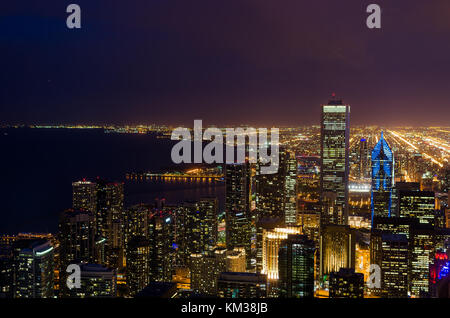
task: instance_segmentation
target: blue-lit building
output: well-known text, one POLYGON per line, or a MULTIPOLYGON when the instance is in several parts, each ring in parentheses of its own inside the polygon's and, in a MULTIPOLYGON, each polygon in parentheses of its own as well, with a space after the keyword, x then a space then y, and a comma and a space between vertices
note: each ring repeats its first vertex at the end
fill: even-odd
POLYGON ((393 153, 388 144, 381 133, 380 139, 373 149, 371 161, 372 161, 372 184, 371 201, 372 221, 374 216, 391 217, 392 198, 392 194, 394 183, 394 158, 393 153))

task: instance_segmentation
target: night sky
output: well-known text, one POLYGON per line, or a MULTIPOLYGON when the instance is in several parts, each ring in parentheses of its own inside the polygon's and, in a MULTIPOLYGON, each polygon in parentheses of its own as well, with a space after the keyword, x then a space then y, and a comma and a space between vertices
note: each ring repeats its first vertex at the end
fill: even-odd
POLYGON ((193 125, 193 119, 203 119, 205 124, 299 125, 319 123, 320 104, 326 103, 332 91, 352 106, 351 124, 406 125, 448 125, 450 116, 450 0, 397 0, 393 1, 331 0, 226 0, 69 0, 51 0, 39 1, 23 0, 17 1, 0 1, 0 124, 11 123, 157 123, 193 125), (366 27, 366 6, 375 2, 382 7, 382 30, 371 30, 366 27), (66 6, 71 3, 79 4, 82 11, 82 30, 71 30, 66 27, 66 6))

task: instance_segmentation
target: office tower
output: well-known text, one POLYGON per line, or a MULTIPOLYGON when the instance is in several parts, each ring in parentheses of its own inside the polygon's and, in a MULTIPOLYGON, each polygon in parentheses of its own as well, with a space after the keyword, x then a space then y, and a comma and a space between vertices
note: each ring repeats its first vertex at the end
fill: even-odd
POLYGON ((294 153, 285 149, 280 149, 278 172, 273 174, 261 174, 259 162, 256 171, 255 183, 256 185, 256 211, 258 219, 279 219, 288 226, 297 224, 296 188, 297 180, 297 162, 294 153))
POLYGON ((359 154, 359 175, 360 179, 363 179, 370 178, 371 173, 370 172, 370 155, 368 147, 368 143, 366 139, 363 137, 360 141, 359 154))
POLYGON ((83 180, 72 183, 73 195, 73 201, 72 208, 76 210, 82 210, 89 211, 95 215, 97 206, 97 187, 96 183, 90 181, 83 180))
POLYGON ((86 298, 95 297, 99 297, 103 298, 108 297, 116 297, 117 293, 117 281, 116 270, 104 266, 99 264, 79 264, 81 272, 81 288, 74 288, 70 290, 70 295, 73 297, 86 298))
POLYGON ((320 265, 319 272, 322 279, 331 272, 338 272, 342 268, 355 268, 355 231, 348 226, 342 225, 328 225, 322 229, 319 243, 320 253, 320 265))
POLYGON ((298 226, 294 226, 292 227, 285 227, 267 228, 263 229, 262 242, 262 269, 261 273, 267 275, 268 280, 278 280, 279 276, 279 266, 278 262, 280 245, 281 245, 283 241, 287 239, 290 234, 301 234, 301 228, 298 226))
POLYGON ((123 235, 125 247, 126 247, 133 237, 142 236, 147 238, 149 229, 149 218, 151 211, 151 206, 143 204, 138 204, 126 209, 124 213, 124 226, 123 235))
POLYGON ((379 233, 372 233, 371 240, 371 263, 379 265, 381 269, 381 293, 383 297, 392 298, 406 298, 408 294, 408 240, 406 235, 385 233, 377 232, 379 233))
POLYGON ((226 249, 220 249, 212 252, 201 254, 191 254, 189 267, 191 272, 191 289, 202 295, 209 296, 217 296, 217 281, 219 274, 226 271, 226 249))
POLYGON ((242 164, 230 164, 226 165, 225 170, 226 196, 225 202, 226 234, 226 243, 227 249, 231 250, 235 248, 244 248, 247 259, 247 267, 250 267, 251 251, 251 236, 252 232, 250 208, 251 196, 251 169, 248 163, 242 164))
POLYGON ((182 260, 185 264, 188 260, 190 254, 200 254, 212 250, 215 246, 217 242, 218 212, 217 214, 218 207, 217 198, 203 198, 197 201, 184 202, 181 206, 177 208, 176 215, 176 221, 177 239, 182 257, 182 260))
POLYGON ((330 100, 328 105, 322 105, 321 128, 321 164, 320 185, 321 201, 326 193, 336 193, 336 201, 337 217, 323 218, 324 225, 329 224, 335 224, 346 225, 348 216, 348 189, 349 167, 349 132, 350 134, 349 124, 350 106, 343 104, 341 100, 330 100))
POLYGON ((175 252, 177 247, 175 243, 175 220, 174 216, 170 211, 162 210, 155 210, 150 213, 148 224, 149 222, 148 238, 150 245, 150 281, 172 281, 172 272, 175 261, 175 252))
POLYGON ((252 273, 234 273, 226 272, 220 274, 218 280, 218 296, 221 298, 263 298, 267 297, 267 279, 266 275, 262 274, 252 273))
POLYGON ((364 275, 361 273, 356 273, 354 269, 350 268, 342 268, 337 272, 333 272, 330 274, 329 291, 329 298, 364 298, 364 275))
POLYGON ((54 249, 49 241, 41 239, 42 240, 19 240, 13 244, 14 279, 14 298, 51 298, 54 294, 54 249))
POLYGON ((70 209, 62 212, 59 221, 59 237, 60 245, 59 249, 60 263, 60 271, 61 287, 63 294, 67 294, 66 281, 68 273, 66 271, 68 265, 83 262, 93 262, 99 257, 95 247, 95 241, 96 237, 95 232, 95 218, 93 212, 85 210, 74 210, 70 209))
POLYGON ((148 240, 144 237, 134 236, 128 243, 126 253, 126 266, 127 284, 128 290, 130 295, 133 296, 144 288, 149 283, 150 269, 149 255, 150 251, 150 244, 148 240))
POLYGON ((14 275, 13 266, 14 265, 13 261, 13 257, 11 247, 7 245, 5 246, 0 245, 0 299, 5 298, 13 298, 13 279, 14 275))
POLYGON ((422 224, 419 226, 411 228, 411 234, 409 240, 410 244, 409 265, 409 292, 412 297, 427 297, 429 294, 429 267, 433 260, 435 248, 435 232, 433 227, 427 224, 422 224))
POLYGON ((95 258, 95 220, 93 212, 69 209, 62 212, 60 216, 59 223, 60 258, 62 264, 67 265, 73 262, 78 262, 82 261, 87 262, 92 262, 95 258))
POLYGON ((428 191, 410 191, 400 190, 398 194, 399 206, 400 217, 408 217, 417 218, 421 224, 422 223, 433 225, 435 224, 435 196, 434 192, 428 191))
POLYGON ((394 183, 394 158, 393 153, 384 138, 382 131, 380 139, 372 151, 372 181, 371 204, 372 218, 375 216, 384 216, 391 217, 392 197, 392 191, 394 183))
POLYGON ((124 194, 123 191, 123 183, 113 182, 108 182, 104 180, 97 179, 97 209, 96 213, 97 233, 100 236, 107 239, 106 244, 107 248, 110 244, 110 242, 114 241, 112 227, 114 222, 121 221, 122 219, 124 194))
POLYGON ((305 235, 288 235, 287 239, 282 241, 279 250, 278 264, 279 272, 279 283, 280 297, 297 298, 312 298, 314 295, 314 259, 315 247, 314 242, 309 240, 305 235))
POLYGON ((228 250, 226 256, 226 271, 229 272, 245 272, 246 270, 246 256, 244 248, 236 248, 232 250, 228 250))

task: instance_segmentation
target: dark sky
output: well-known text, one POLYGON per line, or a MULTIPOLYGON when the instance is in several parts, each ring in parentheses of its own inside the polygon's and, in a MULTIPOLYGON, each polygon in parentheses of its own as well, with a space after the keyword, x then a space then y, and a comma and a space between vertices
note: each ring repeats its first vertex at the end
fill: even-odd
POLYGON ((121 0, 50 0, 40 1, 22 0, 18 1, 0 1, 0 123, 167 123, 193 125, 193 119, 203 119, 205 124, 301 125, 318 124, 321 105, 333 91, 352 106, 351 124, 405 125, 428 125, 449 124, 450 82, 450 0, 397 0, 393 1, 331 0, 121 0), (66 26, 66 6, 71 3, 80 4, 82 11, 82 30, 69 30, 66 26), (366 6, 375 2, 382 7, 382 30, 371 30, 366 27, 366 6))

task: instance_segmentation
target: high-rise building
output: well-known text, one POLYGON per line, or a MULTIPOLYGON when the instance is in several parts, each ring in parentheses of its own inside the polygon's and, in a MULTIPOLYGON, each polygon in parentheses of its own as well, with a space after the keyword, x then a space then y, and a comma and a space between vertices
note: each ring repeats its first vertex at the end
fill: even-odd
POLYGON ((279 279, 279 250, 281 245, 284 240, 287 240, 289 235, 297 234, 301 234, 301 227, 297 226, 290 227, 283 227, 269 228, 263 229, 262 242, 262 269, 261 273, 267 275, 268 280, 270 281, 274 280, 275 281, 279 279))
POLYGON ((338 272, 342 268, 355 268, 355 234, 354 229, 344 225, 328 225, 322 228, 319 244, 320 252, 320 266, 319 270, 320 276, 323 279, 332 272, 338 272))
POLYGON ((218 249, 217 251, 201 254, 191 254, 189 267, 191 272, 191 289, 202 295, 209 296, 217 296, 217 281, 219 274, 226 271, 226 249, 218 249))
POLYGON ((346 225, 348 217, 348 189, 349 167, 349 139, 350 129, 349 125, 350 105, 344 105, 341 100, 330 100, 328 104, 322 106, 321 129, 321 172, 320 176, 321 200, 326 193, 336 193, 336 205, 337 213, 329 218, 322 218, 323 224, 335 224, 346 225))
POLYGON ((80 180, 82 181, 77 181, 72 183, 73 195, 73 201, 72 208, 76 210, 82 210, 89 211, 95 215, 97 206, 97 186, 95 182, 84 180, 80 180))
POLYGON ((96 238, 95 231, 95 218, 93 212, 85 210, 74 210, 70 209, 62 212, 60 216, 59 225, 59 237, 60 245, 59 249, 60 263, 60 277, 62 282, 61 286, 64 294, 68 293, 64 282, 66 281, 67 275, 66 269, 69 264, 75 264, 81 262, 94 262, 98 257, 98 252, 95 245, 96 238))
POLYGON ((218 296, 221 298, 263 298, 267 297, 267 279, 266 275, 254 273, 248 273, 226 272, 220 274, 218 280, 218 296))
POLYGON ((20 240, 14 243, 13 248, 14 276, 14 298, 51 298, 54 294, 54 248, 48 240, 20 240))
POLYGON ((226 193, 225 207, 226 229, 226 243, 227 249, 231 250, 235 248, 244 248, 247 259, 247 267, 250 267, 251 250, 252 220, 250 212, 251 206, 251 169, 248 163, 242 164, 230 164, 226 165, 225 173, 226 193))
POLYGON ((399 211, 400 217, 406 217, 417 218, 421 224, 422 223, 433 225, 435 224, 435 196, 434 192, 428 191, 412 191, 400 190, 398 194, 399 206, 399 211))
POLYGON ((126 273, 127 285, 129 294, 133 296, 147 286, 150 280, 150 263, 149 258, 150 254, 150 244, 148 240, 144 237, 135 236, 129 241, 127 245, 126 256, 126 273))
POLYGON ((314 295, 314 259, 315 247, 314 242, 310 241, 305 235, 288 235, 287 239, 283 240, 279 249, 278 265, 279 271, 279 288, 281 297, 296 298, 312 298, 314 295))
POLYGON ((175 262, 175 251, 177 247, 175 243, 175 222, 174 213, 167 210, 153 210, 149 218, 149 222, 148 239, 150 243, 150 281, 168 282, 172 280, 172 272, 175 262))
POLYGON ((102 237, 107 239, 107 246, 109 246, 110 242, 114 241, 112 227, 113 229, 113 223, 122 221, 124 195, 123 188, 123 183, 115 182, 108 182, 103 180, 97 179, 96 183, 97 185, 97 205, 96 218, 97 234, 102 237))
POLYGON ((379 140, 372 152, 372 183, 371 202, 372 220, 374 216, 382 216, 389 217, 391 216, 392 202, 392 194, 394 183, 394 156, 392 151, 383 136, 383 131, 379 140))
POLYGON ((218 203, 216 198, 203 198, 198 201, 185 202, 176 210, 176 224, 179 247, 183 262, 187 264, 190 254, 200 254, 212 250, 217 243, 218 225, 218 203))
POLYGON ((102 265, 98 264, 79 264, 81 272, 80 274, 81 286, 80 288, 74 288, 69 291, 72 297, 86 298, 95 297, 99 297, 103 298, 108 297, 116 297, 117 293, 117 278, 115 269, 108 268, 102 265))
POLYGON ((429 286, 430 279, 429 272, 430 263, 432 263, 435 249, 435 232, 433 227, 427 224, 421 224, 420 226, 412 227, 409 240, 410 244, 409 249, 410 254, 409 255, 409 292, 412 297, 426 297, 430 293, 429 286))
POLYGON ((257 166, 255 179, 256 187, 256 211, 258 219, 278 219, 288 226, 297 224, 296 188, 297 180, 297 162, 294 153, 285 149, 281 149, 280 151, 278 172, 273 174, 261 174, 259 164, 257 166))
POLYGON ((408 268, 409 262, 408 258, 409 254, 408 247, 409 249, 408 238, 404 234, 376 233, 373 232, 371 238, 371 263, 379 265, 381 269, 381 296, 389 298, 406 298, 408 295, 408 268))
POLYGON ((329 291, 329 298, 364 298, 364 274, 360 273, 356 273, 354 269, 350 268, 342 268, 337 272, 333 272, 330 274, 329 291))

